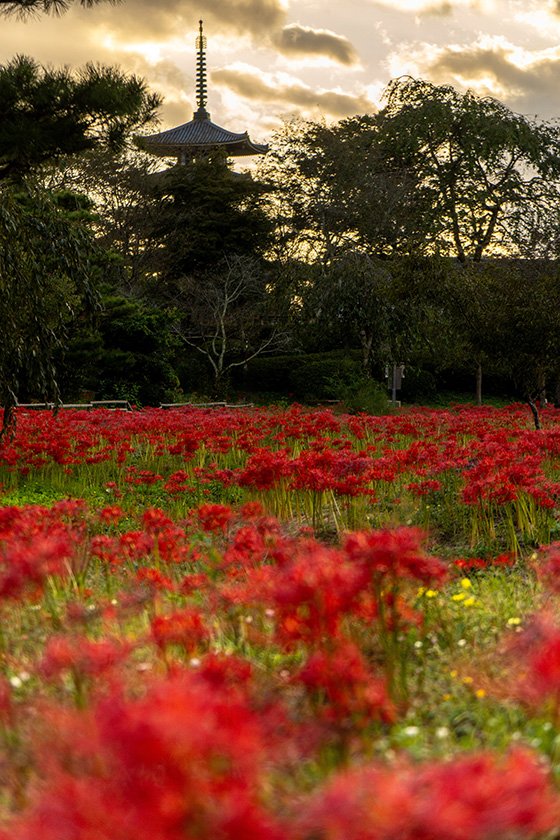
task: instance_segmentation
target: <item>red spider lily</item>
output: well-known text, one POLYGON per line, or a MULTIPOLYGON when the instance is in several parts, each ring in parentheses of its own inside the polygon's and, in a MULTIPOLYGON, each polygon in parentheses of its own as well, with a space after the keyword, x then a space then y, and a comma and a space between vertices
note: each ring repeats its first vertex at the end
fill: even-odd
POLYGON ((148 470, 139 470, 133 466, 126 467, 125 482, 129 484, 150 486, 158 482, 163 481, 163 477, 148 470))
POLYGON ((118 540, 106 534, 100 534, 93 537, 90 543, 89 550, 91 556, 100 560, 106 565, 112 567, 116 567, 122 563, 123 558, 119 548, 118 540))
POLYGON ((122 498, 122 493, 119 489, 115 481, 109 481, 104 485, 107 491, 112 493, 116 498, 122 498))
POLYGON ((153 536, 147 534, 143 531, 134 531, 121 534, 118 540, 119 552, 124 561, 137 562, 143 560, 144 561, 153 556, 155 541, 153 536))
POLYGON ((12 697, 12 689, 6 677, 0 676, 0 723, 6 726, 10 726, 13 722, 14 703, 12 697))
POLYGON ((115 693, 92 706, 90 713, 56 721, 57 737, 50 750, 42 754, 43 773, 49 784, 36 788, 27 812, 13 820, 9 828, 12 840, 88 840, 184 840, 192 837, 227 840, 280 840, 281 834, 259 801, 267 752, 263 733, 256 718, 240 694, 205 685, 199 677, 182 674, 156 684, 143 699, 127 701, 115 693))
POLYGON ((256 501, 250 501, 241 506, 239 513, 242 519, 248 522, 261 518, 264 514, 263 508, 260 502, 256 501))
POLYGON ((107 640, 94 641, 85 636, 57 636, 49 639, 46 646, 44 654, 39 666, 40 674, 49 680, 65 672, 71 672, 87 678, 96 677, 111 671, 119 664, 124 661, 130 652, 131 645, 118 644, 107 640))
MULTIPOLYGON (((185 530, 178 526, 161 510, 157 508, 148 508, 142 515, 142 522, 145 529, 140 533, 138 547, 144 545, 147 552, 151 553, 160 560, 168 564, 178 564, 185 560, 190 550, 190 545, 187 540, 185 530)), ((132 535, 125 535, 130 539, 124 543, 129 550, 132 545, 132 535)))
POLYGON ((262 532, 256 527, 248 525, 240 528, 236 532, 231 543, 228 546, 224 555, 223 562, 224 567, 237 565, 237 566, 246 568, 264 562, 268 555, 268 551, 269 547, 262 532))
POLYGON ((234 514, 231 508, 222 504, 207 504, 199 507, 195 513, 201 526, 204 531, 211 532, 225 531, 234 514))
POLYGON ((159 508, 147 508, 142 514, 142 521, 146 532, 150 534, 155 534, 164 530, 170 527, 174 527, 174 521, 159 508))
POLYGON ((175 591, 175 585, 170 577, 161 572, 158 568, 143 567, 138 570, 135 577, 138 582, 153 592, 160 590, 165 590, 171 592, 175 591))
POLYGON ((248 486, 263 490, 272 488, 284 477, 288 476, 290 472, 289 454, 288 450, 280 450, 275 452, 269 449, 259 449, 250 456, 244 469, 240 471, 237 480, 240 486, 248 486))
POLYGON ((403 528, 392 530, 360 531, 348 535, 343 544, 344 550, 350 559, 356 563, 367 577, 382 586, 384 581, 406 578, 414 580, 426 586, 440 585, 447 577, 447 567, 438 559, 426 554, 422 548, 423 534, 419 528, 403 528))
MULTIPOLYGON (((297 486, 305 493, 327 491, 350 499, 359 495, 379 499, 396 477, 415 494, 434 487, 443 473, 453 478, 452 483, 464 504, 478 507, 481 502, 492 502, 491 517, 500 519, 500 507, 531 505, 529 513, 523 513, 522 530, 530 530, 527 520, 554 510, 560 487, 545 476, 546 461, 560 451, 560 436, 552 424, 538 435, 527 429, 526 410, 517 405, 504 410, 456 406, 447 411, 425 410, 396 417, 336 417, 329 411, 307 412, 298 407, 286 411, 257 409, 233 412, 202 409, 172 410, 164 413, 149 409, 125 414, 105 410, 61 412, 55 420, 41 411, 22 415, 15 441, 0 446, 0 461, 7 469, 34 470, 48 464, 106 464, 126 467, 131 484, 164 481, 170 495, 191 490, 204 493, 203 484, 212 480, 229 486, 233 481, 254 489, 297 486), (164 477, 147 465, 127 464, 141 452, 138 442, 156 456, 181 459, 164 477), (214 464, 183 468, 196 449, 215 453, 214 464), (250 454, 244 465, 243 452, 250 454)), ((546 533, 546 516, 540 516, 538 539, 546 533)), ((513 530, 515 517, 509 509, 513 530)), ((104 481, 109 489, 115 483, 104 481)), ((494 530, 488 521, 488 534, 494 530)), ((474 533, 466 522, 469 535, 474 533)))
POLYGON ((536 567, 540 579, 548 589, 556 594, 560 594, 560 542, 555 542, 541 551, 544 551, 544 559, 541 555, 541 561, 536 567))
POLYGON ((510 840, 514 838, 531 838, 557 829, 560 822, 560 798, 538 758, 523 750, 517 749, 503 757, 484 753, 416 766, 403 762, 392 768, 381 766, 362 767, 338 775, 304 807, 295 835, 297 840, 318 836, 332 840, 443 840, 510 840))
POLYGON ((169 645, 179 645, 188 653, 193 653, 199 648, 201 644, 209 640, 210 634, 202 614, 197 610, 185 608, 166 615, 160 615, 153 618, 151 622, 151 634, 155 643, 160 650, 165 651, 169 645))
POLYGON ((348 561, 344 553, 339 549, 328 548, 307 538, 289 545, 289 560, 280 566, 270 583, 270 597, 276 609, 275 616, 277 639, 289 647, 301 640, 311 645, 316 645, 322 640, 333 640, 339 635, 342 619, 355 607, 361 588, 360 570, 348 561))
POLYGON ((210 653, 202 658, 198 671, 201 678, 212 688, 222 690, 230 690, 235 686, 243 688, 247 686, 253 676, 253 669, 251 663, 235 655, 226 655, 214 653, 210 653))
POLYGON ((323 705, 315 708, 328 720, 335 721, 352 720, 353 724, 360 728, 373 721, 393 722, 395 718, 395 709, 388 695, 385 679, 373 675, 367 666, 359 650, 353 643, 342 640, 333 649, 311 653, 304 665, 292 678, 292 682, 301 682, 312 696, 323 701, 323 705))
POLYGON ((56 533, 54 534, 38 534, 31 539, 19 540, 14 536, 12 541, 0 548, 0 598, 20 598, 25 592, 35 595, 41 592, 49 576, 64 576, 67 572, 67 563, 73 555, 73 545, 67 534, 56 533))
POLYGON ((183 470, 178 470, 169 477, 164 485, 164 489, 172 494, 176 494, 187 491, 191 491, 194 489, 189 485, 190 477, 189 473, 183 470))
POLYGON ((540 692, 541 696, 553 696, 560 699, 560 628, 556 628, 555 632, 550 633, 540 646, 534 651, 530 658, 530 670, 535 686, 540 692))
POLYGON ((107 506, 97 511, 97 516, 100 522, 104 524, 117 524, 126 514, 119 505, 113 505, 111 506, 107 506))
POLYGON ((208 577, 203 573, 195 573, 184 576, 180 585, 180 589, 181 593, 188 596, 197 591, 202 591, 209 583, 208 577))
POLYGON ((510 694, 534 707, 551 704, 554 717, 560 716, 560 629, 551 613, 542 612, 528 619, 523 630, 507 642, 504 650, 506 658, 511 664, 512 676, 510 694))
POLYGON ((420 482, 411 482, 408 486, 408 490, 414 494, 412 495, 425 496, 429 493, 442 490, 442 483, 438 480, 431 479, 420 482))
POLYGON ((478 557, 474 558, 458 558, 452 561, 452 566, 457 568, 459 570, 465 571, 471 569, 478 569, 487 568, 493 566, 504 566, 513 565, 515 562, 515 557, 508 553, 503 553, 494 558, 482 558, 478 557))

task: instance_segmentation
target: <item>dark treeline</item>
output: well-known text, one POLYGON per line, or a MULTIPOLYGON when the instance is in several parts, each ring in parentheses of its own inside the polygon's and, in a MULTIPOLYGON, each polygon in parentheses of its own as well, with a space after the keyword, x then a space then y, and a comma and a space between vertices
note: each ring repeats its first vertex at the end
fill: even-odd
POLYGON ((372 410, 386 400, 385 367, 405 363, 402 397, 411 403, 433 399, 440 388, 491 393, 528 400, 556 396, 560 379, 560 135, 558 126, 519 116, 495 100, 406 77, 390 82, 381 111, 332 124, 295 121, 284 125, 251 178, 236 175, 220 154, 161 172, 133 138, 152 125, 160 103, 138 78, 91 64, 76 73, 46 69, 21 55, 0 69, 0 401, 6 408, 30 399, 128 399, 144 406, 179 400, 194 391, 214 396, 313 401, 342 398, 350 410, 372 410))

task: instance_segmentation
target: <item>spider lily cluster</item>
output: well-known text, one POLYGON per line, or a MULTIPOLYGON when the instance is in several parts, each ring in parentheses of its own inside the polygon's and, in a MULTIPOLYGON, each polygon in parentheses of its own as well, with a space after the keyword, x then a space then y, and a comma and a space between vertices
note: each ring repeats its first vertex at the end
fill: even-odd
POLYGON ((7 490, 20 486, 23 477, 49 483, 63 495, 85 496, 93 485, 120 499, 136 496, 140 503, 170 507, 177 516, 208 500, 227 501, 237 504, 257 498, 272 515, 311 525, 317 531, 343 532, 353 528, 413 524, 456 540, 466 539, 472 548, 482 543, 515 552, 526 543, 548 543, 557 528, 557 501, 560 491, 557 472, 560 464, 560 424, 557 410, 543 410, 543 431, 531 430, 524 405, 505 409, 460 407, 447 411, 427 410, 387 417, 335 415, 331 410, 306 411, 296 406, 286 410, 245 409, 236 411, 199 409, 147 410, 130 414, 105 410, 64 412, 54 419, 46 412, 21 415, 16 439, 0 448, 0 476, 7 490))
MULTIPOLYGON (((530 431, 522 409, 427 412, 388 418, 346 417, 294 408, 288 411, 143 411, 129 416, 103 411, 20 418, 18 437, 0 450, 5 507, 0 508, 0 732, 3 775, 0 838, 60 840, 183 840, 187 838, 237 840, 377 840, 381 838, 534 838, 559 830, 560 822, 559 760, 555 739, 560 720, 560 626, 558 622, 560 543, 535 549, 540 534, 554 534, 557 487, 553 480, 560 428, 553 410, 541 435, 530 431), (409 724, 453 708, 507 708, 549 735, 547 741, 461 751, 460 714, 449 718, 456 737, 446 750, 408 749, 420 727, 409 724), (532 590, 525 607, 491 603, 487 581, 519 574, 532 590), (493 632, 493 665, 467 655, 476 642, 475 624, 485 620, 493 632), (41 482, 63 498, 48 505, 14 503, 26 487, 35 493, 41 482), (441 557, 435 549, 447 535, 454 549, 441 557)), ((450 729, 440 721, 435 738, 450 741, 450 729)))

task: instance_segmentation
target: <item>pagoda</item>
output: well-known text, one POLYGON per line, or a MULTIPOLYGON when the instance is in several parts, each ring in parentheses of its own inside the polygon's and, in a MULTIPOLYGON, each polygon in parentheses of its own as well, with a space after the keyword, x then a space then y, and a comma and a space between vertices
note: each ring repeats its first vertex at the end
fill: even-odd
POLYGON ((199 34, 195 43, 197 52, 196 91, 197 110, 191 121, 163 132, 141 138, 142 145, 151 153, 161 157, 177 157, 177 164, 184 165, 194 160, 206 157, 215 150, 224 150, 227 157, 262 155, 268 151, 268 146, 257 144, 251 141, 247 132, 235 133, 221 127, 212 122, 206 109, 207 97, 206 62, 206 39, 203 34, 203 21, 199 20, 199 34))

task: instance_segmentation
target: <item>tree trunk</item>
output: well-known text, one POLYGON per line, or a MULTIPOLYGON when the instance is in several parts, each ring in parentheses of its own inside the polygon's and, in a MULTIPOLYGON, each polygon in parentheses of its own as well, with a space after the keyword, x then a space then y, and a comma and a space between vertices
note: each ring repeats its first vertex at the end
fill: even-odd
POLYGON ((531 410, 536 430, 540 430, 541 428, 539 412, 536 404, 534 399, 530 397, 527 397, 527 402, 531 410))
POLYGON ((547 403, 546 394, 546 376, 543 370, 539 370, 538 377, 539 394, 539 398, 540 408, 544 407, 547 403))
POLYGON ((476 360, 477 367, 476 368, 476 402, 478 406, 482 406, 482 365, 481 354, 478 352, 476 360))
POLYGON ((555 381, 555 408, 560 408, 560 374, 558 374, 555 381))
POLYGON ((373 331, 368 336, 365 330, 361 330, 360 336, 362 347, 362 367, 364 375, 367 379, 371 379, 371 351, 373 339, 373 331))

